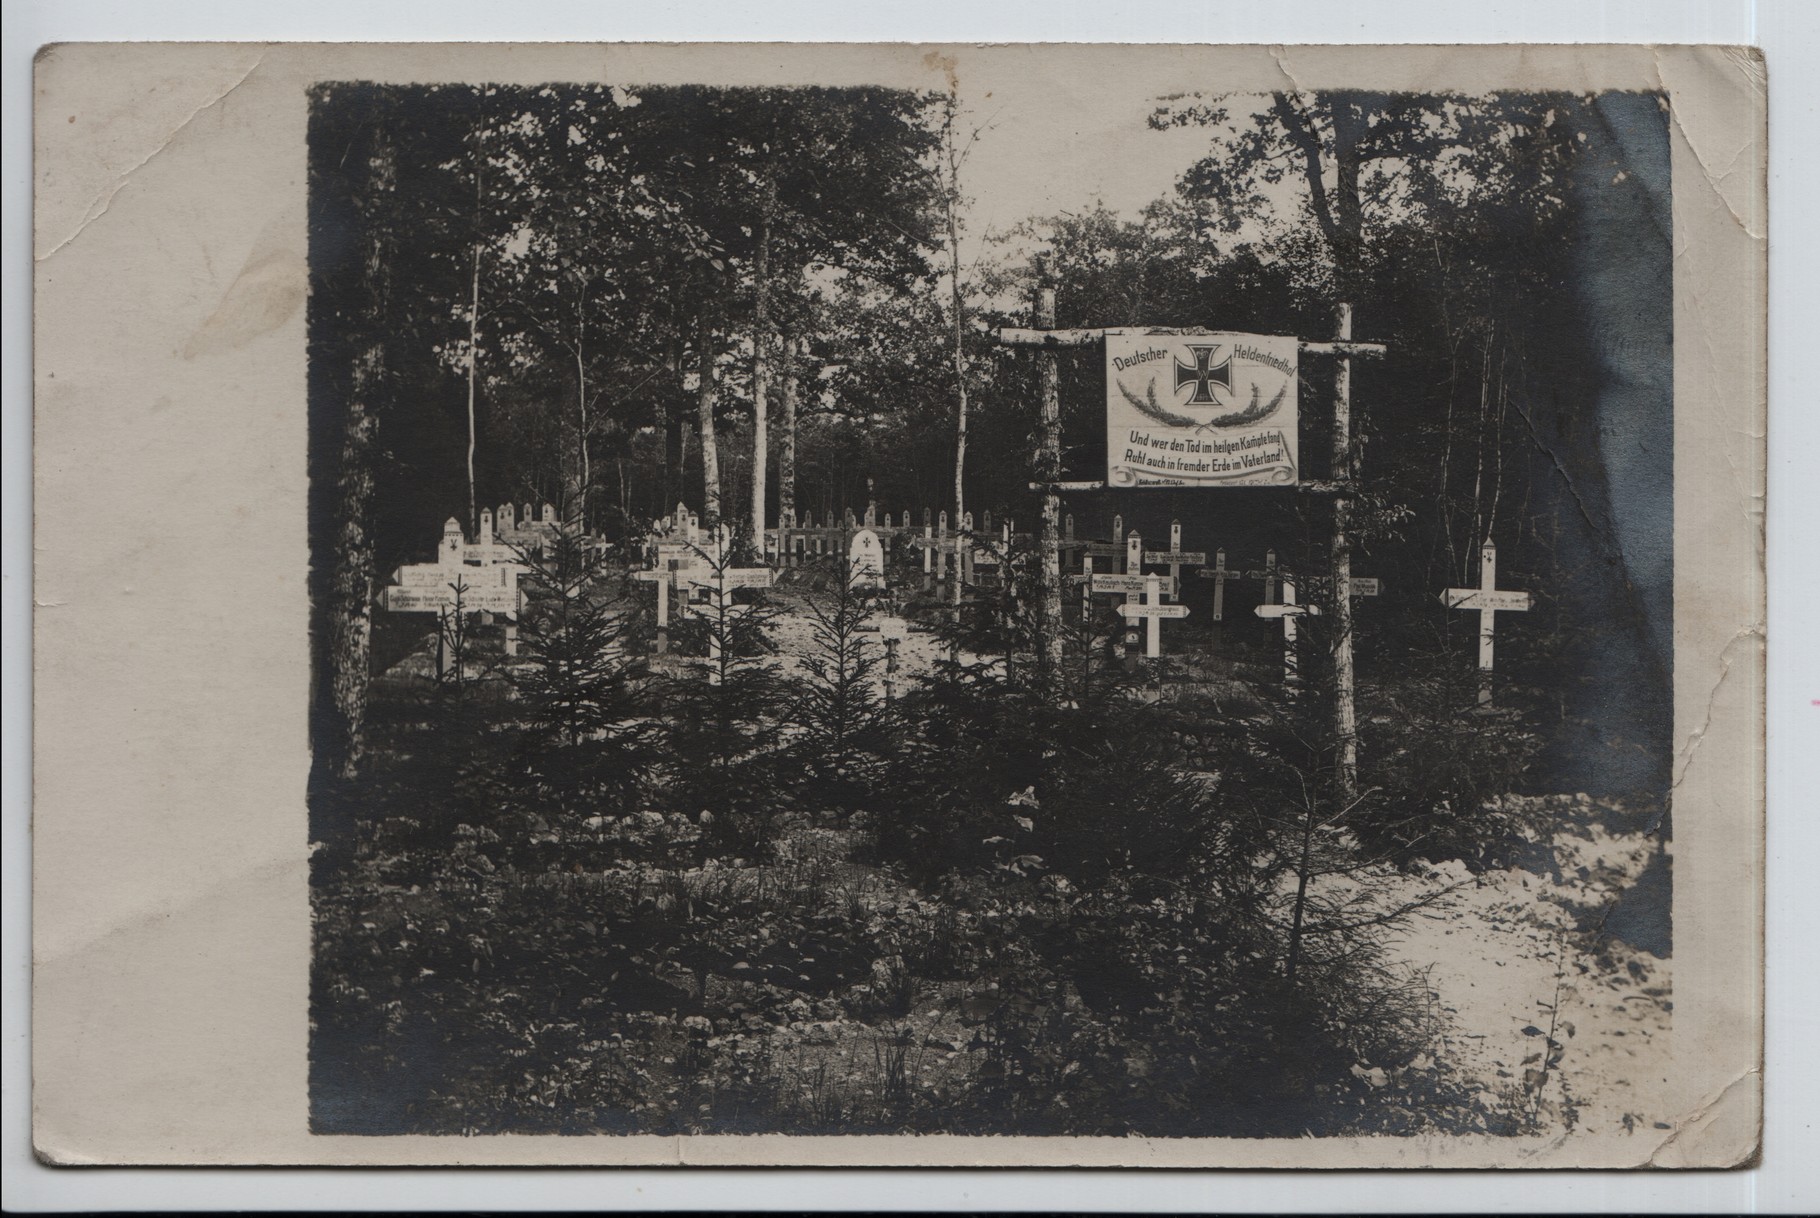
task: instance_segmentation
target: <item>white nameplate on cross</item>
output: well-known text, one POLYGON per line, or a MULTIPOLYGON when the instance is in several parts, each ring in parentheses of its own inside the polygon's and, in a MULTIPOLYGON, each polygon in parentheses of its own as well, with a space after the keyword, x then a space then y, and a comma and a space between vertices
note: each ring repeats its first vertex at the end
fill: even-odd
POLYGON ((1479 611, 1480 615, 1479 650, 1478 666, 1481 676, 1478 703, 1487 706, 1492 700, 1491 675, 1493 669, 1495 616, 1497 612, 1526 611, 1531 607, 1531 596, 1525 592, 1501 591, 1496 588, 1496 547, 1489 539, 1481 548, 1481 579, 1479 588, 1450 588, 1441 594, 1441 601, 1450 608, 1479 611))
POLYGON ((1185 605, 1160 603, 1162 577, 1153 575, 1144 577, 1143 604, 1128 603, 1118 606, 1118 611, 1134 626, 1137 619, 1144 619, 1146 628, 1145 657, 1154 659, 1160 657, 1160 620, 1164 618, 1180 618, 1188 616, 1189 610, 1185 605))
MULTIPOLYGON (((1123 575, 1095 572, 1088 577, 1092 594, 1141 594, 1145 589, 1147 579, 1157 579, 1163 592, 1172 595, 1178 587, 1178 580, 1167 576, 1123 575)), ((1071 581, 1080 581, 1083 576, 1070 576, 1071 581)))
POLYGON ((758 568, 728 568, 721 572, 718 581, 711 573, 707 585, 711 587, 717 582, 728 589, 756 587, 765 588, 772 586, 774 573, 768 566, 758 568))
POLYGON ((1131 618, 1186 618, 1190 612, 1188 606, 1171 604, 1124 604, 1116 607, 1121 615, 1131 618))

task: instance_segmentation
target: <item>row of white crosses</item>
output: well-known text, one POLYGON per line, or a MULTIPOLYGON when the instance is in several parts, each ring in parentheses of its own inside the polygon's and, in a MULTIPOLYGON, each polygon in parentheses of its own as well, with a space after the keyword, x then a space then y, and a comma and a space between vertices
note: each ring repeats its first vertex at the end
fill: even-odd
MULTIPOLYGON (((1126 647, 1135 646, 1138 621, 1145 622, 1145 655, 1151 659, 1160 657, 1160 621, 1165 618, 1188 617, 1188 607, 1172 603, 1180 594, 1180 564, 1206 558, 1180 552, 1180 524, 1173 525, 1171 551, 1144 551, 1141 535, 1135 529, 1125 536, 1122 544, 1074 540, 1072 516, 1066 522, 1066 537, 1061 548, 1082 550, 1082 570, 1070 579, 1081 585, 1081 613, 1083 622, 1093 619, 1092 597, 1096 595, 1123 595, 1126 601, 1117 610, 1127 621, 1126 647), (1095 572, 1094 565, 1097 558, 1113 559, 1115 567, 1122 556, 1122 571, 1095 572), (1171 563, 1170 575, 1149 574, 1142 571, 1145 563, 1171 563)), ((1123 516, 1114 518, 1113 530, 1115 537, 1123 534, 1123 516)))
MULTIPOLYGON (((737 568, 726 565, 731 543, 730 531, 724 523, 710 534, 703 532, 699 520, 685 505, 678 503, 674 516, 666 524, 666 532, 654 538, 656 565, 651 569, 633 573, 633 579, 656 585, 656 653, 667 653, 671 590, 678 592, 681 612, 688 612, 691 599, 702 598, 717 617, 735 614, 742 608, 731 603, 731 593, 741 587, 770 587, 775 574, 769 566, 737 568)), ((719 638, 710 633, 710 660, 719 659, 719 638)))
MULTIPOLYGON (((1208 566, 1206 552, 1182 550, 1181 523, 1172 521, 1169 550, 1144 550, 1138 532, 1128 534, 1123 545, 1076 541, 1073 535, 1073 520, 1068 518, 1062 549, 1082 549, 1082 572, 1071 579, 1082 587, 1082 621, 1093 618, 1091 596, 1098 594, 1123 594, 1127 601, 1118 611, 1130 621, 1134 632, 1137 620, 1146 620, 1146 657, 1158 657, 1160 619, 1187 617, 1188 609, 1178 603, 1182 590, 1180 570, 1185 565, 1200 566, 1199 576, 1214 580, 1212 621, 1224 621, 1224 585, 1229 578, 1262 579, 1265 583, 1265 604, 1256 609, 1257 616, 1282 620, 1285 640, 1285 680, 1294 684, 1297 617, 1319 613, 1318 605, 1298 603, 1293 579, 1283 575, 1283 598, 1277 599, 1278 572, 1275 551, 1268 552, 1264 569, 1240 572, 1227 566, 1225 549, 1216 550, 1213 564, 1208 566), (1094 571, 1095 558, 1123 558, 1123 572, 1101 573, 1094 571), (1168 576, 1146 574, 1143 565, 1169 565, 1168 576)), ((1354 596, 1377 596, 1380 586, 1375 578, 1353 578, 1351 591, 1354 596)), ((1114 517, 1115 534, 1123 530, 1122 517, 1114 517)), ((1136 644, 1135 632, 1127 636, 1127 646, 1136 644)))
POLYGON ((448 618, 459 608, 462 613, 498 613, 506 618, 506 655, 517 655, 517 622, 523 600, 516 579, 525 568, 515 547, 494 541, 492 512, 482 511, 478 539, 469 544, 457 519, 447 520, 434 563, 401 565, 393 572, 393 584, 380 590, 380 604, 388 612, 434 612, 439 617, 438 675, 446 669, 449 633, 448 618))
POLYGON ((950 533, 950 519, 947 510, 942 510, 932 525, 926 512, 921 536, 912 539, 911 544, 922 551, 922 564, 925 588, 932 577, 936 583, 945 583, 948 578, 949 554, 954 556, 956 578, 966 584, 974 583, 974 571, 981 566, 1001 571, 1014 541, 1022 536, 1016 533, 1014 521, 1006 519, 995 531, 990 511, 984 513, 982 527, 976 533, 973 512, 966 512, 960 517, 958 532, 950 533))

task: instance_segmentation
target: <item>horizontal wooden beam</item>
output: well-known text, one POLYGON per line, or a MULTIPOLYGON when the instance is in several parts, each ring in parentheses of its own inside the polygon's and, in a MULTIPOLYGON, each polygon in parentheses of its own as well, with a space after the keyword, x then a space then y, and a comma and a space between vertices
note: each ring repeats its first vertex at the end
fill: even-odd
POLYGON ((1028 488, 1032 491, 1045 491, 1066 492, 1100 490, 1105 488, 1105 481, 1061 481, 1049 483, 1039 482, 1030 482, 1028 488))
POLYGON ((1348 341, 1332 341, 1326 342, 1298 340, 1299 350, 1305 354, 1317 354, 1351 356, 1378 356, 1387 353, 1386 344, 1348 341))
MULTIPOLYGON (((1003 346, 1058 349, 1089 346, 1111 336, 1162 337, 1167 336, 1196 336, 1216 333, 1205 328, 1125 327, 1043 330, 1003 327, 993 332, 994 341, 1003 346)), ((1387 353, 1386 345, 1378 343, 1298 340, 1299 350, 1308 354, 1359 356, 1377 356, 1387 353)))
POLYGON ((1003 346, 1055 348, 1088 346, 1101 340, 1111 331, 1100 329, 1051 330, 1046 331, 1016 328, 999 328, 993 335, 996 342, 1003 346))

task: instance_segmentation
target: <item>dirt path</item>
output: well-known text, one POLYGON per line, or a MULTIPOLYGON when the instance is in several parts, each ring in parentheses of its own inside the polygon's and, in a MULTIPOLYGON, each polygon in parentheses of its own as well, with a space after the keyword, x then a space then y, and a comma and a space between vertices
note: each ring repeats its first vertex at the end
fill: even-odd
POLYGON ((1444 1043, 1442 1060, 1466 1082, 1477 1084, 1486 1103, 1524 1104, 1550 1129, 1606 1133, 1637 1128, 1670 1070, 1671 961, 1638 948, 1608 933, 1619 897, 1636 885, 1657 852, 1654 839, 1639 830, 1619 831, 1582 820, 1561 825, 1553 851, 1557 877, 1546 868, 1493 870, 1472 878, 1458 862, 1409 882, 1466 881, 1441 910, 1417 917, 1400 930, 1393 953, 1412 967, 1429 970, 1431 989, 1457 1026, 1444 1043))

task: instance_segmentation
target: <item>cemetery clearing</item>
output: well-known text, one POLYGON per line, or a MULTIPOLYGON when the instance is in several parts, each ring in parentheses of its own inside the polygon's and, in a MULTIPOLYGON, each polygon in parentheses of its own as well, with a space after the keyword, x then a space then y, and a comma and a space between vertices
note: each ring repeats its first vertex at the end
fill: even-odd
POLYGON ((313 1128, 322 1133, 915 1133, 1253 1138, 1485 1134, 1539 1146, 1590 1127, 1645 1133, 1669 1024, 1673 613, 1669 295, 1607 300, 1607 283, 1667 283, 1654 227, 1611 219, 1668 214, 1638 162, 1648 141, 1613 142, 1613 106, 1667 143, 1661 113, 1644 96, 1577 97, 1156 99, 1147 128, 1201 130, 1211 143, 1140 219, 1097 205, 968 235, 967 131, 955 98, 888 88, 743 90, 701 86, 399 87, 348 83, 313 93, 311 348, 313 1128))
MULTIPOLYGON (((1666 1039, 1634 1035, 1666 1022, 1669 963, 1600 931, 1608 908, 1638 879, 1653 848, 1642 818, 1579 797, 1499 796, 1529 807, 1484 857, 1368 863, 1328 882, 1338 909, 1358 890, 1410 913, 1349 945, 1371 963, 1346 983, 1380 1023, 1364 1041, 1305 1026, 1259 1054, 1321 1052, 1329 1058, 1318 1107, 1284 1097, 1181 1116, 1110 1098, 1182 1066, 1147 1040, 1119 1036, 1135 1000, 1103 990, 1102 963, 1049 959, 1020 945, 1066 932, 1094 904, 1043 844, 1044 797, 1032 785, 962 819, 977 866, 932 873, 882 842, 880 821, 897 813, 882 790, 907 761, 887 738, 847 760, 866 774, 831 805, 772 777, 755 780, 781 806, 730 837, 713 810, 662 798, 658 785, 598 810, 518 806, 506 774, 526 763, 465 758, 461 775, 487 792, 415 792, 426 803, 356 831, 321 860, 336 876, 322 891, 323 966, 342 968, 341 993, 391 1012, 349 1058, 387 1081, 399 1107, 380 1115, 420 1132, 482 1132, 506 1128, 659 1132, 923 1130, 1254 1134, 1453 1131, 1545 1136, 1592 1122, 1640 1121, 1623 1103, 1633 1076, 1662 1070, 1666 1039), (415 1076, 427 1042, 440 1071, 467 1079, 457 1094, 415 1076)), ((838 563, 812 563, 741 582, 765 640, 738 661, 790 688, 826 677, 828 606, 851 608, 867 714, 887 716, 920 688, 1004 682, 1005 660, 964 645, 943 588, 921 589, 920 551, 883 570, 848 564, 849 600, 838 563)), ((399 755, 446 732, 520 733, 513 677, 538 661, 479 630, 461 667, 438 655, 434 630, 375 684, 376 697, 401 709, 399 755)), ((605 563, 595 569, 625 642, 627 671, 652 692, 642 721, 662 731, 666 686, 711 670, 715 572, 683 576, 665 654, 655 654, 650 582, 605 563)), ((1192 673, 1181 654, 1150 661, 1140 645, 1105 666, 1131 706, 1259 705, 1270 697, 1223 663, 1192 673)), ((786 695, 755 728, 798 767, 826 740, 791 711, 786 695)), ((1107 609, 1135 621, 1125 581, 1147 586, 1136 608, 1158 604, 1165 577, 1094 575, 1110 646, 1123 636, 1107 609)), ((1262 625, 1296 621, 1294 582, 1277 578, 1256 616, 1262 625)), ((531 636, 552 582, 521 555, 529 595, 517 617, 531 636)), ((1117 983, 1175 993, 1153 965, 1117 983)), ((1173 966, 1192 965, 1193 948, 1165 952, 1173 966)), ((1241 1019, 1251 1038, 1273 1032, 1241 1019)))

